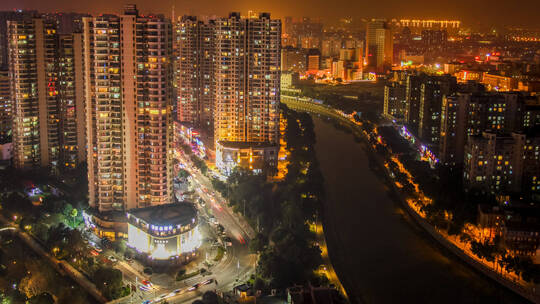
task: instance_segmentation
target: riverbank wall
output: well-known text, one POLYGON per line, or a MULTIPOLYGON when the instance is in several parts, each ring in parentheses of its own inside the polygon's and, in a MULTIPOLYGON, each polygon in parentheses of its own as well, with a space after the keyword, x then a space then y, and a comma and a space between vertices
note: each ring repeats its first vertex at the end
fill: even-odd
POLYGON ((367 135, 361 128, 361 126, 357 125, 346 117, 327 106, 289 97, 282 98, 282 102, 291 109, 298 111, 303 111, 322 115, 337 120, 350 128, 353 134, 360 137, 364 140, 364 148, 369 155, 371 160, 375 161, 377 166, 385 172, 384 177, 391 190, 399 199, 400 204, 405 211, 409 214, 414 221, 437 242, 467 264, 484 275, 526 299, 534 303, 540 303, 540 297, 539 290, 534 289, 530 290, 501 276, 490 268, 477 261, 447 239, 428 222, 423 218, 413 209, 408 204, 390 176, 390 173, 384 165, 384 161, 373 149, 367 142, 367 135))

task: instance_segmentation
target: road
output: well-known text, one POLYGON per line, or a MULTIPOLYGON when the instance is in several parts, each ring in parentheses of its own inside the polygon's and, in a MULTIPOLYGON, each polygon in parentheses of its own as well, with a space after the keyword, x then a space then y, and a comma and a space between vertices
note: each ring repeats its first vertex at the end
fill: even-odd
MULTIPOLYGON (((246 281, 255 270, 256 260, 256 255, 249 252, 248 241, 256 234, 244 219, 235 214, 226 204, 224 199, 214 190, 210 180, 197 169, 193 165, 179 150, 176 155, 180 162, 191 175, 194 188, 199 196, 206 202, 216 220, 225 228, 225 234, 231 238, 232 246, 227 247, 224 257, 216 264, 207 269, 210 274, 198 275, 180 282, 163 285, 154 284, 154 291, 145 292, 140 290, 127 297, 109 303, 142 303, 146 301, 153 301, 150 303, 159 303, 164 300, 170 303, 188 303, 200 298, 205 291, 231 291, 233 287, 246 281), (214 281, 206 285, 202 285, 193 290, 187 290, 194 286, 210 279, 214 281)), ((119 259, 115 266, 123 272, 125 283, 131 283, 140 282, 148 277, 127 263, 119 259)), ((208 218, 207 211, 196 203, 199 210, 199 218, 202 226, 208 218)), ((176 167, 175 173, 180 168, 176 167)))

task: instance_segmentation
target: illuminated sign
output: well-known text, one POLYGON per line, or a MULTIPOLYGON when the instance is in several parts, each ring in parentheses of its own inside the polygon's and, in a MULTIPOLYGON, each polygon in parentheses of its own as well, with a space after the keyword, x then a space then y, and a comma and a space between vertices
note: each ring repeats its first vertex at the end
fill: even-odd
MULTIPOLYGON (((152 259, 166 259, 186 253, 192 252, 199 248, 202 242, 202 239, 198 227, 196 227, 183 233, 161 238, 155 237, 135 226, 130 223, 128 226, 128 240, 127 245, 135 249, 140 252, 148 254, 152 259)), ((171 228, 170 226, 152 226, 160 231, 171 228)))

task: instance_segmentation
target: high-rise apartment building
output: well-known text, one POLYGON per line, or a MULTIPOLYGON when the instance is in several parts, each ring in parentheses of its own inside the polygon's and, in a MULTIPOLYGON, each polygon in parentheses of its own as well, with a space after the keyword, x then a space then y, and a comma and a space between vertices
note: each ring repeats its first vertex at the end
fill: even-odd
POLYGON ((9 61, 9 67, 11 83, 11 93, 13 105, 13 143, 14 165, 19 168, 27 168, 35 166, 56 167, 58 163, 60 150, 59 111, 57 100, 58 89, 57 64, 56 65, 58 43, 55 23, 41 18, 35 18, 18 21, 8 21, 9 61))
POLYGON ((286 47, 281 50, 281 71, 288 71, 295 72, 303 74, 307 71, 308 67, 308 55, 307 50, 289 47, 286 47))
POLYGON ((448 41, 448 34, 446 30, 422 30, 421 34, 422 42, 423 43, 426 50, 439 50, 443 49, 446 45, 448 41))
POLYGON ((275 163, 277 159, 277 147, 279 143, 280 66, 280 51, 281 21, 277 19, 271 19, 269 14, 263 12, 256 18, 241 18, 238 13, 231 13, 228 18, 222 18, 215 20, 215 60, 214 64, 215 90, 214 139, 216 143, 216 164, 222 171, 227 171, 237 163, 240 154, 251 154, 250 160, 257 158, 262 158, 271 163, 275 163), (264 147, 259 157, 252 151, 240 151, 254 147, 264 147))
POLYGON ((469 135, 465 148, 464 167, 464 183, 467 188, 477 188, 494 193, 520 191, 523 171, 523 150, 525 143, 525 134, 513 133, 509 135, 501 135, 490 132, 482 132, 482 135, 469 135))
POLYGON ((381 73, 391 68, 393 61, 393 39, 392 32, 388 24, 385 20, 378 19, 374 19, 367 23, 366 36, 366 53, 367 65, 370 70, 379 73, 381 73))
POLYGON ((86 160, 85 112, 83 68, 83 48, 82 33, 75 33, 71 34, 60 35, 59 39, 58 58, 58 96, 59 118, 59 128, 61 131, 59 135, 60 151, 60 157, 63 166, 70 168, 74 168, 77 164, 86 160))
POLYGON ((405 80, 406 92, 406 102, 405 117, 405 121, 409 130, 418 135, 419 119, 420 108, 421 90, 421 85, 427 75, 407 75, 405 80))
POLYGON ((455 77, 447 75, 443 76, 434 76, 426 77, 420 87, 420 100, 418 118, 418 135, 425 144, 435 147, 439 145, 441 121, 441 114, 442 100, 444 96, 447 96, 457 91, 457 82, 455 77))
POLYGON ((540 96, 534 96, 536 97, 531 96, 525 100, 525 103, 522 112, 523 112, 522 116, 521 125, 523 129, 528 129, 533 128, 540 125, 540 96))
POLYGON ((48 167, 52 169, 73 168, 79 163, 86 160, 84 113, 82 35, 78 33, 58 35, 56 20, 47 18, 24 18, 18 21, 8 21, 9 45, 9 74, 13 121, 12 125, 14 165, 19 168, 48 167))
POLYGON ((464 123, 461 123, 465 116, 466 106, 459 106, 466 102, 467 94, 456 94, 458 95, 446 96, 443 98, 441 110, 441 125, 439 151, 439 160, 444 165, 452 167, 462 163, 463 159, 463 155, 459 150, 459 146, 465 143, 464 123))
POLYGON ((406 106, 406 86, 396 82, 392 82, 389 84, 385 85, 384 92, 383 115, 389 118, 394 119, 403 120, 405 116, 406 106))
POLYGON ((0 70, 0 142, 3 142, 9 139, 11 132, 12 118, 12 105, 10 91, 10 85, 9 70, 0 70))
POLYGON ((522 188, 523 193, 539 197, 540 193, 540 137, 538 133, 538 128, 534 129, 536 130, 531 130, 531 132, 527 132, 523 149, 523 160, 524 158, 523 171, 522 188))
POLYGON ((526 96, 516 93, 456 93, 458 94, 444 97, 441 110, 440 150, 440 159, 443 164, 454 166, 463 163, 463 148, 467 140, 467 136, 473 135, 479 135, 486 131, 496 133, 508 133, 522 130, 523 112, 524 104, 526 96))
POLYGON ((339 37, 325 37, 321 44, 321 55, 324 57, 338 57, 343 46, 343 40, 342 38, 338 36, 339 37))
POLYGON ((302 19, 292 24, 292 37, 295 41, 293 44, 293 46, 306 49, 310 49, 314 48, 319 49, 321 48, 321 43, 323 39, 323 23, 318 20, 307 17, 303 17, 302 19))
POLYGON ((19 10, 14 11, 0 11, 0 69, 8 69, 9 44, 8 33, 8 21, 21 21, 25 19, 30 19, 33 17, 38 15, 37 11, 19 10))
MULTIPOLYGON (((107 15, 90 18, 83 18, 83 32, 85 73, 85 86, 89 188, 89 204, 102 214, 111 211, 125 211, 130 209, 170 203, 172 198, 172 86, 172 31, 170 21, 161 16, 139 16, 136 6, 126 6, 123 16, 107 15)), ((99 234, 115 237, 104 232, 99 234)))
POLYGON ((212 131, 213 124, 214 104, 213 76, 214 70, 214 38, 213 21, 207 22, 200 20, 193 16, 183 16, 176 25, 175 47, 177 54, 176 66, 177 104, 177 118, 179 122, 186 123, 190 123, 198 127, 212 131))
POLYGON ((282 22, 282 46, 286 46, 293 45, 292 41, 294 36, 292 32, 293 22, 293 18, 289 16, 285 16, 282 22))

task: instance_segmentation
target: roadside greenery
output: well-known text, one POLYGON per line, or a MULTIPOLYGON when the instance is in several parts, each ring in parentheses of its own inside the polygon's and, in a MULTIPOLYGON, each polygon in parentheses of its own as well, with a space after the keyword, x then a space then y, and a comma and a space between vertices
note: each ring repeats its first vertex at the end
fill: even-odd
POLYGON ((322 263, 321 252, 315 241, 315 236, 309 229, 309 224, 316 220, 318 210, 324 198, 323 185, 323 178, 319 170, 314 148, 315 138, 312 119, 308 114, 295 112, 284 107, 282 110, 287 119, 287 127, 285 138, 290 155, 287 175, 282 182, 269 182, 264 174, 254 174, 249 171, 237 170, 231 174, 226 183, 214 180, 213 185, 228 200, 235 211, 243 214, 259 233, 250 243, 250 250, 260 253, 257 272, 265 286, 273 288, 281 288, 318 281, 313 271, 322 263))
POLYGON ((190 273, 186 273, 186 270, 184 269, 180 269, 182 270, 179 270, 176 276, 176 281, 181 281, 195 276, 201 273, 201 271, 199 270, 194 271, 190 273))
POLYGON ((184 143, 179 143, 185 155, 189 156, 193 164, 200 170, 202 174, 206 174, 208 170, 208 168, 205 161, 196 156, 189 145, 184 143))
MULTIPOLYGON (((125 295, 129 290, 122 286, 121 272, 110 267, 104 259, 95 258, 91 253, 92 249, 87 243, 81 232, 83 224, 82 210, 87 207, 87 176, 85 168, 66 172, 59 175, 51 175, 46 170, 24 171, 9 168, 0 171, 0 199, 1 215, 17 224, 21 229, 28 233, 48 251, 55 258, 68 262, 92 280, 105 297, 112 299, 125 295), (42 201, 27 195, 32 189, 40 189, 42 201)), ((87 299, 73 294, 68 287, 65 291, 54 293, 58 298, 58 303, 88 303, 87 299)), ((119 243, 113 244, 117 252, 125 251, 125 244, 119 243)), ((37 276, 43 271, 38 269, 31 273, 37 276)), ((84 164, 79 167, 86 168, 84 164)), ((40 281, 38 276, 35 281, 40 281)))
POLYGON ((217 253, 214 259, 215 262, 218 262, 223 258, 225 251, 223 247, 217 247, 217 253))
POLYGON ((77 286, 69 287, 73 284, 58 273, 44 260, 32 251, 23 243, 14 236, 7 234, 1 234, 0 239, 0 303, 56 303, 51 300, 53 295, 58 298, 58 303, 74 303, 76 304, 89 302, 86 293, 77 286), (72 302, 67 302, 65 296, 65 290, 72 289, 77 295, 72 302))

